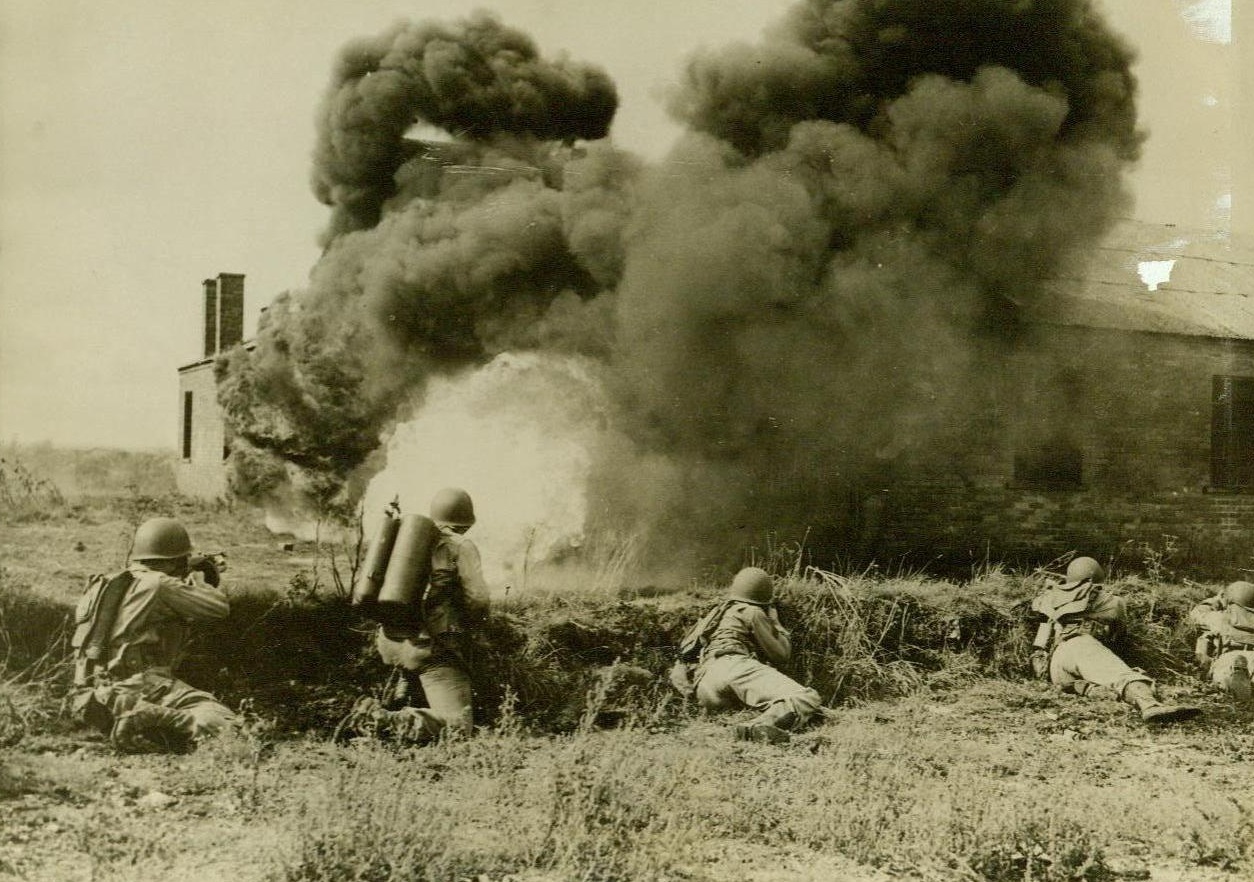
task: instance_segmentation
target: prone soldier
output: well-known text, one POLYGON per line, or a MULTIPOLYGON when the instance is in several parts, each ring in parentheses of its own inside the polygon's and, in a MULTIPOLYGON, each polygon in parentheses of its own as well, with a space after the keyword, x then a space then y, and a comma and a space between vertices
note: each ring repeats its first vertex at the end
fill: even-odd
POLYGON ((704 710, 716 711, 747 707, 760 712, 758 717, 734 727, 736 739, 782 743, 790 740, 790 731, 803 726, 822 706, 819 694, 777 670, 791 660, 790 633, 781 625, 774 602, 774 588, 771 576, 760 568, 750 567, 740 570, 733 579, 727 597, 703 616, 681 642, 678 664, 672 672, 672 681, 680 691, 694 696, 704 710))
POLYGON ((1189 619, 1203 630, 1196 643, 1196 659, 1205 669, 1211 681, 1221 686, 1238 704, 1247 705, 1251 702, 1250 668, 1254 666, 1254 583, 1247 581, 1234 581, 1221 592, 1197 604, 1190 612, 1189 619))
POLYGON ((1152 678, 1130 667, 1107 645, 1118 640, 1126 628, 1126 606, 1123 599, 1102 589, 1105 573, 1100 564, 1091 557, 1078 557, 1068 565, 1065 582, 1048 588, 1032 601, 1032 609, 1044 617, 1037 630, 1031 658, 1033 673, 1040 678, 1047 678, 1064 692, 1086 695, 1098 687, 1109 689, 1121 700, 1137 708, 1145 723, 1162 724, 1192 718, 1201 713, 1198 708, 1165 704, 1155 696, 1152 678))

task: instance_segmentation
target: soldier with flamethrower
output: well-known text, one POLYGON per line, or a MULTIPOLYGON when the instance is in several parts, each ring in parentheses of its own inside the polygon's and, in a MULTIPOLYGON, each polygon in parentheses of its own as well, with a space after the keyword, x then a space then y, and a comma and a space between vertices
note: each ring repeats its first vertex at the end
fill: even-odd
POLYGON ((1137 709, 1145 723, 1162 724, 1193 718, 1201 712, 1198 708, 1164 704, 1155 694, 1152 679, 1124 662, 1107 644, 1119 639, 1126 627, 1126 606, 1123 599, 1102 589, 1105 575, 1100 563, 1090 557, 1077 557, 1068 566, 1065 582, 1049 587, 1032 601, 1032 610, 1045 618, 1038 626, 1031 656, 1032 671, 1039 679, 1047 678, 1064 692, 1087 696, 1102 687, 1137 709))
POLYGON ((375 645, 383 661, 395 668, 395 687, 383 700, 363 695, 337 729, 336 740, 358 735, 376 735, 420 744, 443 734, 469 734, 473 729, 472 686, 465 655, 467 641, 487 617, 489 591, 483 576, 478 548, 464 534, 476 522, 472 499, 463 489, 447 488, 437 492, 430 503, 430 518, 415 514, 397 518, 390 511, 372 543, 362 571, 354 588, 353 603, 379 623, 375 645), (420 690, 426 696, 426 707, 413 706, 411 699, 420 690))

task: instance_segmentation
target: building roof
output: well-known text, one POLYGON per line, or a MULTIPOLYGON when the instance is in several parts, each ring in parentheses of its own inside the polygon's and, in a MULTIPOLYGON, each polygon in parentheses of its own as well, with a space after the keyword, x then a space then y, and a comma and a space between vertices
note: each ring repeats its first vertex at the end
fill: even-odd
MULTIPOLYGON (((216 361, 218 357, 221 353, 214 354, 176 368, 179 374, 193 370, 212 366, 216 361)), ((250 352, 257 346, 255 339, 243 341, 238 345, 250 352)))
POLYGON ((1047 296, 1025 309, 1030 320, 1088 327, 1254 340, 1254 242, 1224 233, 1126 221, 1114 229, 1073 272, 1063 273, 1050 282, 1047 296))

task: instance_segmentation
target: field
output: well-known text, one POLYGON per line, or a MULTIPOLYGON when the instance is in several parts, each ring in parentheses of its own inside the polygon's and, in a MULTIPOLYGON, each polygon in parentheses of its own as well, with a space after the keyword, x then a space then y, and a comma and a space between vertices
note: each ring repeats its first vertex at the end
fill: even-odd
POLYGON ((387 674, 369 652, 369 631, 343 600, 357 552, 354 543, 308 543, 270 535, 248 507, 198 505, 170 496, 157 459, 131 472, 113 462, 129 485, 65 489, 8 453, 0 544, 0 879, 408 882, 412 880, 884 880, 1242 880, 1254 872, 1254 727, 1251 716, 1195 677, 1184 611, 1216 587, 1168 577, 1152 554, 1141 573, 1115 574, 1136 620, 1128 655, 1157 677, 1165 696, 1205 707, 1201 720, 1151 731, 1115 700, 1065 696, 1023 677, 1031 625, 1022 607, 1040 577, 988 568, 959 583, 907 573, 842 575, 803 567, 786 553, 767 556, 782 579, 782 619, 794 629, 796 674, 820 690, 831 713, 783 747, 733 742, 728 727, 739 715, 708 719, 680 702, 664 682, 672 645, 719 589, 716 584, 612 585, 593 560, 578 570, 497 602, 477 660, 477 735, 413 750, 367 741, 333 745, 328 734, 357 693, 377 688, 387 674), (88 573, 118 568, 137 520, 157 512, 180 516, 202 549, 226 551, 233 612, 227 623, 204 629, 181 673, 243 711, 243 730, 186 754, 119 756, 98 735, 72 726, 61 706, 67 685, 65 617, 88 573))

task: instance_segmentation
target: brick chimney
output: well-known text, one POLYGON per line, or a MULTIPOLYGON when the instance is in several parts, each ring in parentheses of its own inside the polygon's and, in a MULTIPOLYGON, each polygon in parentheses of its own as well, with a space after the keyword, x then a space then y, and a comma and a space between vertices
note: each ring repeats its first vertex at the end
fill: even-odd
POLYGON ((243 337, 244 274, 220 273, 216 278, 206 279, 204 283, 204 357, 209 358, 240 343, 243 337))

